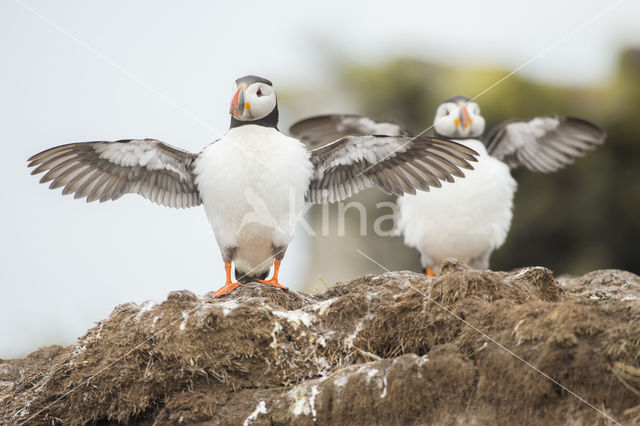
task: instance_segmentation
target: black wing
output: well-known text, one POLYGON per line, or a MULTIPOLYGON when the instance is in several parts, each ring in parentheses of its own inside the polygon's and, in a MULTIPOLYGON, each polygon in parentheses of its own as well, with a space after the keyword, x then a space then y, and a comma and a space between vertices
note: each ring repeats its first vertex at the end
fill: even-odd
POLYGON ((430 187, 441 187, 441 181, 453 182, 453 176, 465 177, 460 168, 473 169, 469 162, 476 161, 477 152, 457 143, 438 137, 423 137, 413 138, 406 136, 346 136, 329 144, 311 151, 311 160, 315 168, 308 195, 308 201, 315 203, 323 203, 341 201, 366 188, 377 187, 389 194, 401 195, 405 193, 415 194, 416 190, 428 191, 430 187))
POLYGON ((346 136, 386 135, 387 136, 411 136, 410 130, 400 123, 380 121, 357 115, 341 114, 332 114, 311 117, 297 122, 292 125, 289 130, 289 134, 303 142, 310 149, 314 149, 325 145, 346 136))
POLYGON ((544 173, 556 171, 573 162, 576 157, 584 156, 586 152, 593 149, 604 141, 606 134, 604 130, 589 122, 578 118, 555 116, 540 116, 527 121, 519 120, 507 121, 493 128, 484 139, 489 154, 503 161, 513 168, 523 165, 531 170, 544 173))
POLYGON ((52 181, 50 188, 64 187, 63 195, 74 193, 74 198, 87 198, 87 202, 115 200, 128 193, 136 193, 158 204, 180 208, 196 206, 202 202, 194 182, 191 166, 197 155, 168 145, 152 138, 142 140, 125 140, 113 142, 92 142, 67 144, 46 150, 29 158, 29 167, 37 167, 31 174, 47 171, 40 181, 41 183, 52 181))

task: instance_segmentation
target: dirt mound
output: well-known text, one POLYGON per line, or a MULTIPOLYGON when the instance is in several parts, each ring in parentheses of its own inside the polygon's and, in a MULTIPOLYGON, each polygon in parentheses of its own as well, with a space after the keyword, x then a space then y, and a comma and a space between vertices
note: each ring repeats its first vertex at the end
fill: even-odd
POLYGON ((71 347, 43 348, 23 360, 0 361, 0 424, 167 423, 246 424, 362 424, 487 423, 510 424, 570 423, 579 424, 640 423, 640 277, 621 271, 596 271, 581 277, 555 277, 544 267, 527 268, 508 273, 471 270, 458 262, 446 262, 437 278, 406 272, 394 272, 338 284, 322 294, 312 295, 282 291, 254 283, 246 284, 222 301, 201 298, 188 291, 172 292, 163 304, 121 305, 71 347))

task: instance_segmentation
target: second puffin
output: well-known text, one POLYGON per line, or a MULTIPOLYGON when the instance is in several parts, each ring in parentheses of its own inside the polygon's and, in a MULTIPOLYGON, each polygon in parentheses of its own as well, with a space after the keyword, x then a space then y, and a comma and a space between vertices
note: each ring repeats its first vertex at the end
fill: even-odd
MULTIPOLYGON (((465 179, 441 191, 403 196, 398 199, 397 231, 402 232, 406 244, 419 250, 422 264, 428 275, 433 275, 442 261, 449 257, 455 257, 476 268, 487 269, 492 251, 503 244, 511 227, 513 199, 517 186, 509 170, 522 165, 533 171, 546 173, 560 169, 604 141, 605 132, 596 125, 578 118, 559 116, 541 116, 526 120, 510 120, 496 126, 483 137, 485 122, 478 105, 467 97, 458 95, 446 99, 438 106, 433 126, 437 136, 451 138, 479 152, 479 161, 465 179)), ((363 116, 334 114, 313 117, 299 121, 291 127, 290 133, 312 147, 348 135, 381 134, 403 136, 411 136, 411 132, 399 123, 378 121, 363 116)))

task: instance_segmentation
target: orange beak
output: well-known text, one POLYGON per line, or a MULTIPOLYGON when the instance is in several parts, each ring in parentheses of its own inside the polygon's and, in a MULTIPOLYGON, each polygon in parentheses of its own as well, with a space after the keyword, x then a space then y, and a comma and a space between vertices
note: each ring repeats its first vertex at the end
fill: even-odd
POLYGON ((462 128, 465 129, 471 124, 471 120, 469 114, 467 110, 466 105, 463 105, 460 110, 459 117, 462 128))
POLYGON ((243 88, 239 87, 237 91, 233 97, 232 100, 229 111, 230 114, 239 119, 244 111, 245 104, 244 99, 244 95, 243 88))

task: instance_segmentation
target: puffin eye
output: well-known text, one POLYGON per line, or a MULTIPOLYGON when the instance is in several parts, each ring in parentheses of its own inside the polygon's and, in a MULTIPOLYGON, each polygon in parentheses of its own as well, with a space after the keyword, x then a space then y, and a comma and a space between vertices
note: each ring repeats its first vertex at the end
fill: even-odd
POLYGON ((264 94, 262 92, 261 89, 258 89, 256 93, 257 96, 260 97, 264 94))

